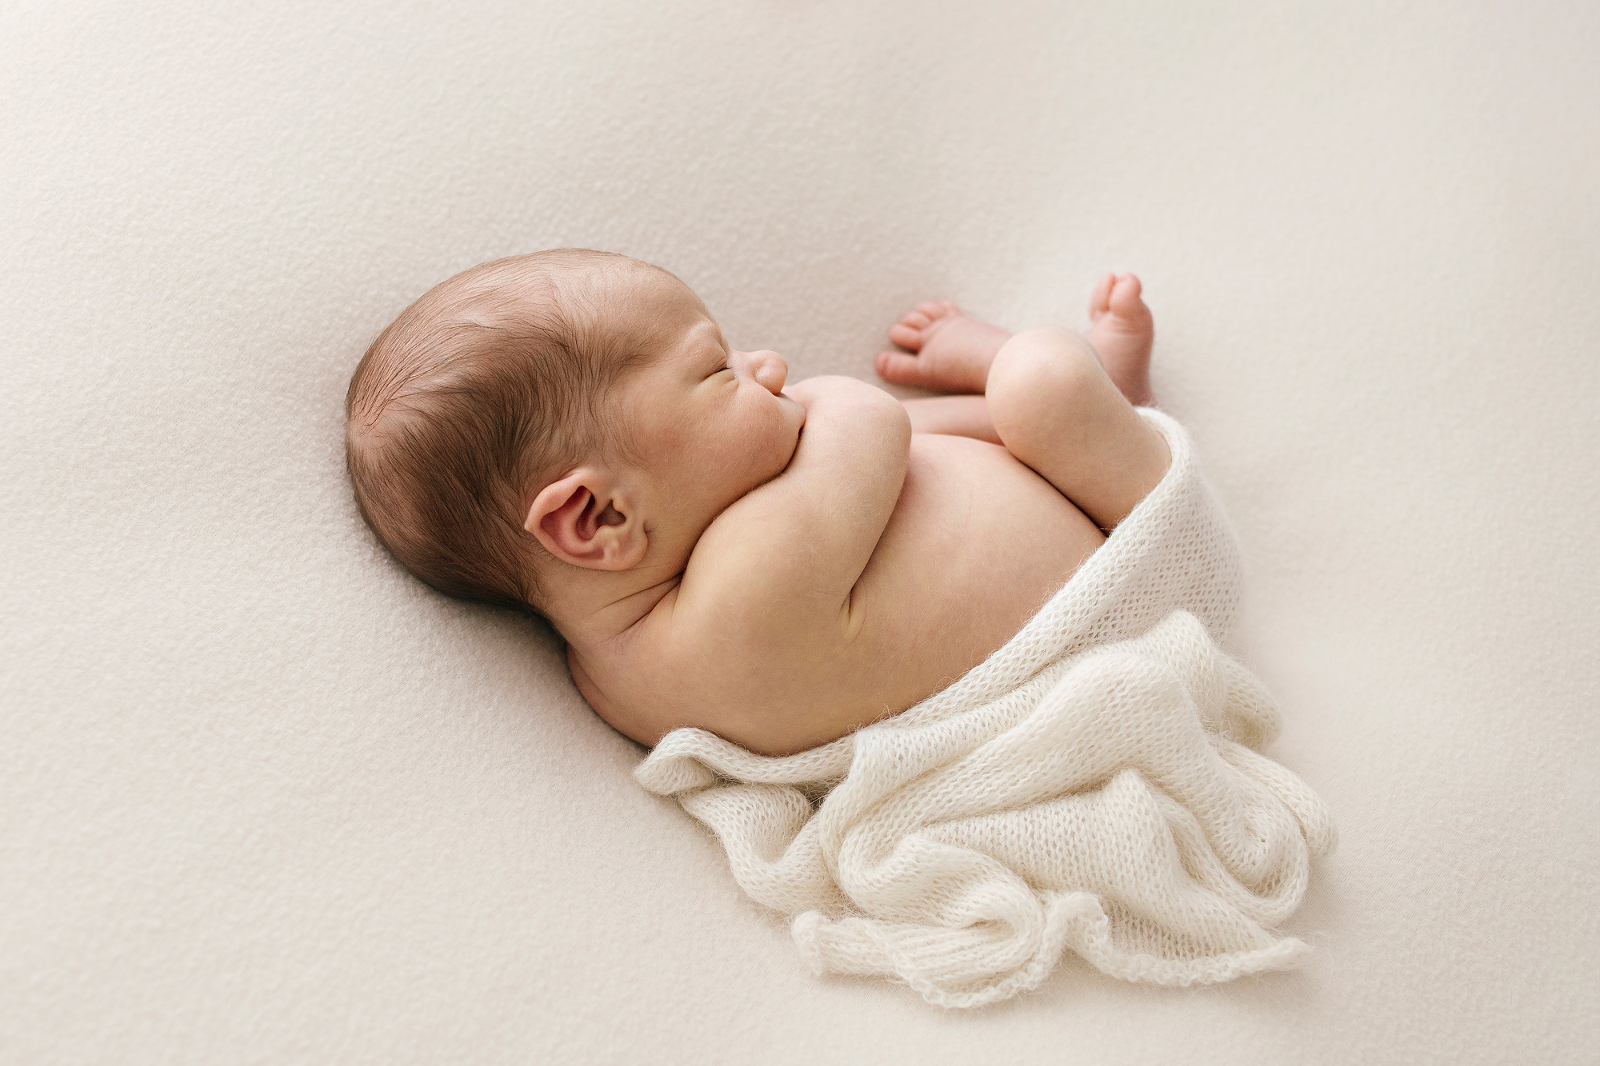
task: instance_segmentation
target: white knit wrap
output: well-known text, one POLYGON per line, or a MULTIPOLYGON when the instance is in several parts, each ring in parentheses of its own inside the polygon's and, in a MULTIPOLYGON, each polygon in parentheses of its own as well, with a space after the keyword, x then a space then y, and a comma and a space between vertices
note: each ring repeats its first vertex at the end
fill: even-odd
POLYGON ((1336 836, 1324 804, 1299 778, 1258 751, 1277 734, 1278 713, 1254 676, 1218 649, 1237 608, 1240 569, 1232 536, 1197 468, 1188 435, 1168 416, 1143 410, 1173 452, 1170 472, 1095 554, 1011 641, 951 686, 902 714, 815 749, 780 759, 758 756, 702 730, 680 729, 667 735, 635 772, 646 790, 675 797, 722 840, 736 881, 754 899, 789 916, 800 952, 818 973, 898 976, 935 1004, 969 1008, 1038 987, 1068 947, 1113 977, 1169 985, 1209 983, 1294 964, 1309 946, 1270 933, 1303 899, 1311 858, 1331 851, 1336 836))

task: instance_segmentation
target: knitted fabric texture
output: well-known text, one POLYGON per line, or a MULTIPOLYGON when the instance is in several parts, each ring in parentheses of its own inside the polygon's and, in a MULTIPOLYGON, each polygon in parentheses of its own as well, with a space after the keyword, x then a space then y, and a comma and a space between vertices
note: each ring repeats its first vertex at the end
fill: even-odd
POLYGON ((1297 776, 1258 752, 1278 732, 1278 713, 1254 676, 1219 649, 1238 606, 1239 564, 1230 529, 1197 470, 1188 434, 1167 416, 1140 411, 1166 437, 1173 459, 1165 478, 1014 639, 952 685, 902 714, 818 748, 788 757, 759 757, 708 732, 683 728, 667 735, 635 772, 645 789, 675 798, 718 835, 739 885, 755 900, 788 915, 799 951, 816 972, 899 977, 933 1004, 972 1008, 1038 987, 1068 948, 1113 977, 1166 985, 1210 983, 1295 964, 1310 948, 1271 933, 1302 901, 1312 857, 1330 852, 1336 837, 1325 805, 1297 776))

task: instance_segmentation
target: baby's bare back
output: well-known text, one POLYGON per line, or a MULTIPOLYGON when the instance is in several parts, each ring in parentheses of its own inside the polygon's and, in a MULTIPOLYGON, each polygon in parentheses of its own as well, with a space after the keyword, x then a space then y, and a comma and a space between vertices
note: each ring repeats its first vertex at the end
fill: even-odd
POLYGON ((842 720, 870 708, 872 718, 904 710, 960 677, 1006 643, 1104 541, 1103 533, 1070 501, 1002 446, 962 437, 916 433, 913 437, 906 479, 894 513, 855 591, 865 619, 851 671, 830 684, 818 678, 819 691, 829 691, 837 705, 819 713, 823 719, 842 720))

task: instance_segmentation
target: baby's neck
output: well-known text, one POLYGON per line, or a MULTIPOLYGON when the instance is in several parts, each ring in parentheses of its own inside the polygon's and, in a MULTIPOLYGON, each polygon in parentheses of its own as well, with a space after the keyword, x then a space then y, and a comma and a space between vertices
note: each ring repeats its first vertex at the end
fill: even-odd
POLYGON ((655 568, 640 568, 621 572, 585 571, 561 574, 547 581, 548 603, 555 605, 544 613, 569 644, 580 651, 588 651, 622 638, 669 596, 674 595, 682 579, 682 568, 669 574, 655 568))

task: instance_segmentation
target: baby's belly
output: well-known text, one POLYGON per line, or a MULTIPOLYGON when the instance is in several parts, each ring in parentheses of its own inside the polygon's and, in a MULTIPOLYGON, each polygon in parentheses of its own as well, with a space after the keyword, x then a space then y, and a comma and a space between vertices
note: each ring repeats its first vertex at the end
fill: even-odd
POLYGON ((1053 486, 1001 447, 964 438, 914 435, 905 485, 894 513, 855 592, 855 606, 866 613, 852 659, 850 700, 872 717, 901 712, 952 682, 1006 643, 1105 540, 1098 528, 1053 486))

